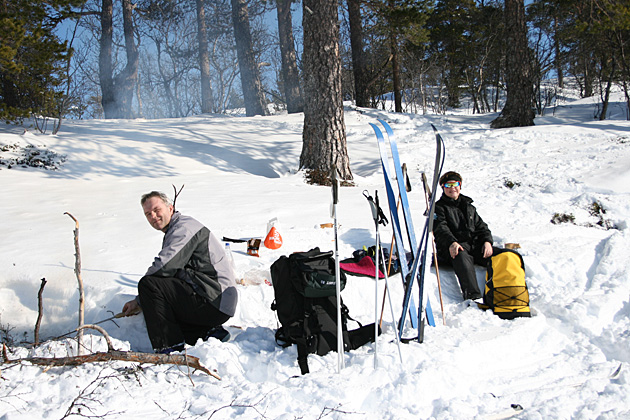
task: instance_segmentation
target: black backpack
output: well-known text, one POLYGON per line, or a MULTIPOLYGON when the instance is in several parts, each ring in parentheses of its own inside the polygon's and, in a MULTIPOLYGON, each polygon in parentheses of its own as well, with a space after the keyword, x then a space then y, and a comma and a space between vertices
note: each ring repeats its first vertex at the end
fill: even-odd
MULTIPOLYGON (((283 255, 271 265, 271 275, 275 298, 270 308, 276 311, 281 327, 276 331, 275 338, 278 345, 286 347, 296 344, 298 348, 298 364, 303 375, 309 372, 307 360, 308 354, 315 353, 322 356, 331 351, 337 351, 337 310, 335 264, 332 251, 322 253, 318 247, 306 252, 294 253, 288 257, 283 255)), ((352 350, 374 340, 374 324, 363 326, 359 323, 359 329, 347 331, 347 321, 352 319, 349 315, 347 307, 341 302, 343 340, 345 351, 352 350)), ((342 291, 345 286, 347 276, 341 271, 340 276, 342 291)))

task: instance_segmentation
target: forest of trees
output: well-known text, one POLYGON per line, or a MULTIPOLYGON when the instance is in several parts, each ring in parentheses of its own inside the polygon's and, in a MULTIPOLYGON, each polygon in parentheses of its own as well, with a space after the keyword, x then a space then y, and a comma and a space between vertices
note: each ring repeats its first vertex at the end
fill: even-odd
MULTIPOLYGON (((11 122, 30 117, 62 119, 113 118, 177 118, 202 113, 226 113, 243 108, 246 115, 263 115, 274 109, 305 113, 306 121, 328 101, 336 107, 350 99, 359 107, 384 107, 391 99, 395 112, 444 113, 448 108, 467 107, 474 113, 502 112, 492 125, 497 127, 533 124, 534 114, 543 114, 569 79, 576 83, 582 96, 600 95, 601 105, 595 118, 606 119, 610 89, 621 87, 630 106, 630 4, 624 0, 515 0, 165 0, 0 0, 0 118, 11 122), (328 79, 329 87, 318 84, 328 79), (319 54, 321 48, 330 56, 319 54)), ((331 122, 329 141, 345 141, 342 115, 340 120, 331 122)), ((341 173, 348 169, 345 161, 339 168, 341 173)), ((339 112, 328 108, 328 118, 339 112)))

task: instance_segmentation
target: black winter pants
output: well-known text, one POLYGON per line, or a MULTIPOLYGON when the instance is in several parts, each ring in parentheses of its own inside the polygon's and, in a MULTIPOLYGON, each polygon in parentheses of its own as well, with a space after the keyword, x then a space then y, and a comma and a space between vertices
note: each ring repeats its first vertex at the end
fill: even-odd
POLYGON ((209 330, 226 322, 230 317, 217 309, 204 298, 195 293, 191 285, 180 279, 145 276, 140 281, 138 285, 139 300, 143 311, 149 337, 153 348, 157 351, 185 343, 194 345, 199 338, 205 338, 209 330))
MULTIPOLYGON (((461 244, 463 248, 453 260, 447 252, 448 258, 443 257, 440 261, 445 259, 447 264, 453 267, 460 285, 464 299, 476 299, 482 297, 477 280, 474 264, 486 267, 489 258, 483 258, 481 247, 473 247, 468 244, 461 244)), ((493 256, 499 248, 493 247, 493 256)))

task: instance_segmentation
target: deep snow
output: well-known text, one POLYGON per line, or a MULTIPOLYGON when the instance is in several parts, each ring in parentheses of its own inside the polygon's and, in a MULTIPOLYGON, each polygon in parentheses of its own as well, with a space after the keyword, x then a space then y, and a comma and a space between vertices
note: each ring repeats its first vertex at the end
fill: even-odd
MULTIPOLYGON (((227 323, 233 338, 228 344, 212 339, 186 349, 223 378, 219 381, 202 373, 171 366, 137 365, 119 362, 46 369, 24 363, 0 365, 0 416, 2 420, 91 416, 110 419, 148 418, 347 419, 456 419, 516 417, 522 419, 630 419, 630 233, 630 122, 624 120, 623 98, 618 98, 607 121, 593 121, 594 100, 573 101, 537 119, 534 127, 490 130, 491 115, 421 116, 347 107, 345 114, 349 151, 356 187, 341 188, 338 209, 340 256, 349 257, 355 249, 374 244, 375 229, 363 191, 378 192, 386 211, 387 207, 376 139, 368 123, 385 118, 398 136, 401 160, 407 164, 414 188, 409 196, 417 230, 423 225, 424 200, 419 173, 432 174, 435 146, 431 123, 439 129, 446 142, 446 170, 456 170, 464 176, 462 193, 470 196, 495 235, 495 243, 518 242, 525 260, 533 318, 504 321, 463 301, 452 270, 440 270, 445 315, 441 314, 434 268, 427 273, 427 289, 438 325, 425 330, 425 342, 401 345, 402 364, 394 340, 390 310, 386 305, 384 331, 378 343, 378 368, 374 369, 374 348, 371 344, 345 355, 346 368, 337 374, 337 354, 309 357, 311 374, 299 377, 295 347, 281 350, 272 339, 278 321, 269 307, 274 297, 268 268, 279 256, 316 247, 334 249, 333 231, 319 226, 330 221, 330 188, 308 185, 297 168, 301 144, 302 114, 259 117, 201 116, 171 120, 65 121, 59 135, 37 135, 4 128, 0 135, 0 150, 0 162, 6 162, 30 144, 49 158, 58 170, 1 165, 0 324, 14 342, 9 348, 9 358, 77 354, 74 340, 51 341, 33 350, 20 342, 33 340, 40 278, 46 278, 41 336, 55 337, 76 328, 78 296, 74 267, 73 222, 64 211, 79 219, 82 269, 86 298, 86 322, 95 322, 119 312, 160 247, 161 235, 148 225, 139 206, 140 195, 156 188, 172 195, 173 186, 186 185, 176 204, 179 210, 204 222, 218 237, 247 238, 265 235, 268 221, 274 217, 285 244, 278 250, 260 249, 260 258, 247 256, 245 244, 232 244, 237 273, 246 285, 240 285, 238 314, 227 323), (573 215, 574 223, 551 224, 554 215, 573 215)), ((151 351, 141 315, 102 324, 120 350, 151 351)), ((343 296, 352 316, 365 323, 374 322, 374 279, 350 277, 343 296)), ((398 276, 390 278, 396 317, 400 316, 401 282, 398 276)), ((92 351, 105 351, 105 341, 95 332, 86 339, 92 351)), ((391 229, 381 229, 383 243, 389 248, 391 229)), ((379 302, 385 282, 380 281, 379 302)))

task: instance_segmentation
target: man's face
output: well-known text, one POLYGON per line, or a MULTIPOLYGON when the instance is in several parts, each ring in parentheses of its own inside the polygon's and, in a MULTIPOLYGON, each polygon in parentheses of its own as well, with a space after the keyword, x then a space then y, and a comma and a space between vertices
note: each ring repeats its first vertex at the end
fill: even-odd
POLYGON ((461 188, 461 182, 453 180, 449 180, 443 185, 444 193, 450 198, 457 200, 460 194, 461 188))
POLYGON ((167 205, 160 197, 151 197, 142 205, 145 216, 152 227, 158 230, 163 231, 170 222, 174 209, 172 205, 167 205))

